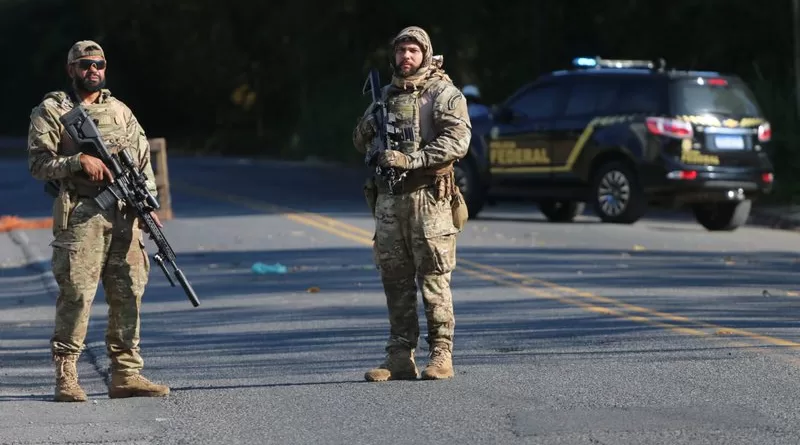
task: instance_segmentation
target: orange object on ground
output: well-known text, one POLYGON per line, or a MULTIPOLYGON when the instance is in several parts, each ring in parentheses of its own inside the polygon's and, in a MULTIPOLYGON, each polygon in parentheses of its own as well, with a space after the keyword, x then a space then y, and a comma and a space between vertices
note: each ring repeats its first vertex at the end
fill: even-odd
POLYGON ((14 230, 37 229, 52 228, 53 223, 52 218, 28 219, 19 218, 19 217, 11 215, 0 216, 0 232, 8 232, 14 230))

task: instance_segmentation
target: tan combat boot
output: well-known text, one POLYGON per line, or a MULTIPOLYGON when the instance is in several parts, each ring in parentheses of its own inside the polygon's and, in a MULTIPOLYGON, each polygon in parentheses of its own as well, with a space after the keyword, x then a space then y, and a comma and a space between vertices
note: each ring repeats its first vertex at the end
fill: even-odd
POLYGON ((87 401, 87 395, 78 383, 77 365, 78 355, 54 355, 53 358, 55 364, 56 382, 54 400, 58 402, 80 402, 87 401))
POLYGON ((434 344, 430 353, 430 360, 422 374, 422 378, 426 380, 448 379, 454 377, 454 372, 452 362, 451 348, 443 344, 434 344))
POLYGON ((372 382, 395 380, 417 380, 419 372, 416 366, 414 355, 414 349, 410 349, 399 347, 393 347, 388 351, 385 361, 376 368, 370 370, 365 373, 365 380, 372 382))
POLYGON ((108 387, 108 392, 109 398, 150 397, 160 397, 167 396, 170 392, 170 388, 164 385, 161 385, 151 382, 139 373, 132 373, 112 372, 111 381, 108 387))

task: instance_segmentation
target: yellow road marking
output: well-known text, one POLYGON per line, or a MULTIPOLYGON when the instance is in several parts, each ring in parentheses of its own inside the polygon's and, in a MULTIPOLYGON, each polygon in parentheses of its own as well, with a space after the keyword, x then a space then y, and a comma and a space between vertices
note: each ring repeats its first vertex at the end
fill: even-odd
POLYGON ((462 268, 461 271, 469 275, 488 281, 497 283, 508 287, 512 287, 540 298, 548 299, 560 302, 566 305, 577 306, 590 312, 611 316, 636 322, 655 326, 689 335, 700 336, 710 336, 708 333, 694 329, 681 327, 640 316, 633 316, 612 308, 601 306, 596 306, 577 299, 563 296, 552 293, 545 289, 531 287, 517 282, 489 275, 467 268, 462 268))
MULTIPOLYGON (((607 315, 639 323, 648 324, 690 336, 719 337, 720 333, 747 338, 771 345, 789 348, 800 348, 800 343, 756 333, 742 329, 727 327, 643 307, 573 288, 568 287, 497 267, 459 258, 459 263, 469 265, 472 269, 463 266, 459 269, 471 276, 506 286, 513 287, 541 298, 550 299, 569 305, 579 307, 590 312, 607 315), (534 283, 545 288, 533 288, 528 283, 534 283), (673 323, 690 324, 694 327, 681 326, 673 323), (599 306, 595 303, 602 303, 613 307, 599 306), (496 274, 490 275, 484 272, 496 274)), ((295 222, 316 228, 367 246, 372 246, 373 232, 320 214, 300 211, 210 189, 174 182, 176 186, 197 195, 215 199, 270 213, 278 213, 295 222)), ((752 345, 736 343, 742 347, 751 347, 752 345)))
POLYGON ((696 326, 717 331, 723 331, 731 335, 736 335, 750 338, 774 345, 786 347, 800 347, 800 343, 756 333, 741 329, 726 327, 681 316, 651 309, 627 303, 607 297, 599 296, 592 293, 564 286, 492 266, 478 263, 468 260, 460 260, 461 262, 476 268, 521 280, 528 280, 542 286, 595 301, 611 304, 630 312, 640 313, 674 322, 692 324, 696 326))

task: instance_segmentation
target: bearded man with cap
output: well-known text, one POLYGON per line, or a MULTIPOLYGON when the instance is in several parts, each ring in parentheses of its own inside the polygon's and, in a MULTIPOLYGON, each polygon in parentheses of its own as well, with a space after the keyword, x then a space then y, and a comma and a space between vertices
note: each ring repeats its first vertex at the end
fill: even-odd
MULTIPOLYGON (((71 89, 48 92, 31 112, 28 133, 28 165, 33 178, 45 181, 58 181, 60 187, 53 209, 52 271, 59 287, 56 307, 54 332, 50 341, 55 370, 55 401, 86 402, 86 394, 79 384, 76 364, 83 349, 92 304, 101 279, 109 310, 105 341, 111 364, 108 394, 109 398, 166 396, 169 392, 168 386, 152 383, 139 373, 144 364, 140 353, 140 305, 151 267, 143 239, 143 230, 134 214, 121 203, 106 210, 99 208, 93 199, 111 180, 111 172, 100 159, 80 151, 67 134, 58 118, 80 104, 95 122, 110 151, 126 150, 147 179, 148 190, 157 197, 148 141, 143 129, 130 109, 106 88, 106 60, 103 48, 97 42, 85 40, 75 43, 68 51, 66 70, 71 82, 71 89)), ((153 212, 157 225, 162 225, 153 212)))
MULTIPOLYGON (((376 189, 375 193, 365 193, 376 220, 374 255, 386 296, 390 329, 384 362, 364 375, 367 381, 379 381, 415 379, 419 377, 415 356, 420 330, 417 309, 417 290, 421 290, 427 324, 429 360, 421 375, 425 379, 443 379, 454 377, 452 358, 455 322, 451 289, 451 275, 456 266, 456 239, 466 219, 466 209, 453 175, 453 163, 466 156, 471 136, 471 126, 465 98, 442 68, 442 56, 434 56, 430 38, 424 29, 412 26, 404 29, 391 41, 393 74, 390 84, 381 89, 388 110, 390 133, 398 144, 381 152, 377 161, 380 166, 408 172, 395 191, 380 175, 371 177, 365 190, 376 189)), ((353 131, 353 143, 360 152, 365 153, 377 144, 375 120, 371 113, 374 103, 366 111, 353 131)))

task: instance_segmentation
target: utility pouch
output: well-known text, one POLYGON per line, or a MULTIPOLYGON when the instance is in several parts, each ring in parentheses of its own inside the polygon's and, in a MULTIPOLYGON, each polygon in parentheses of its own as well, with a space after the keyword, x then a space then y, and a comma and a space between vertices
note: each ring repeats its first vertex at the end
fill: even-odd
POLYGON ((468 219, 468 209, 464 198, 460 190, 457 186, 453 186, 453 193, 451 199, 451 205, 453 221, 454 226, 460 231, 464 226, 468 219))

